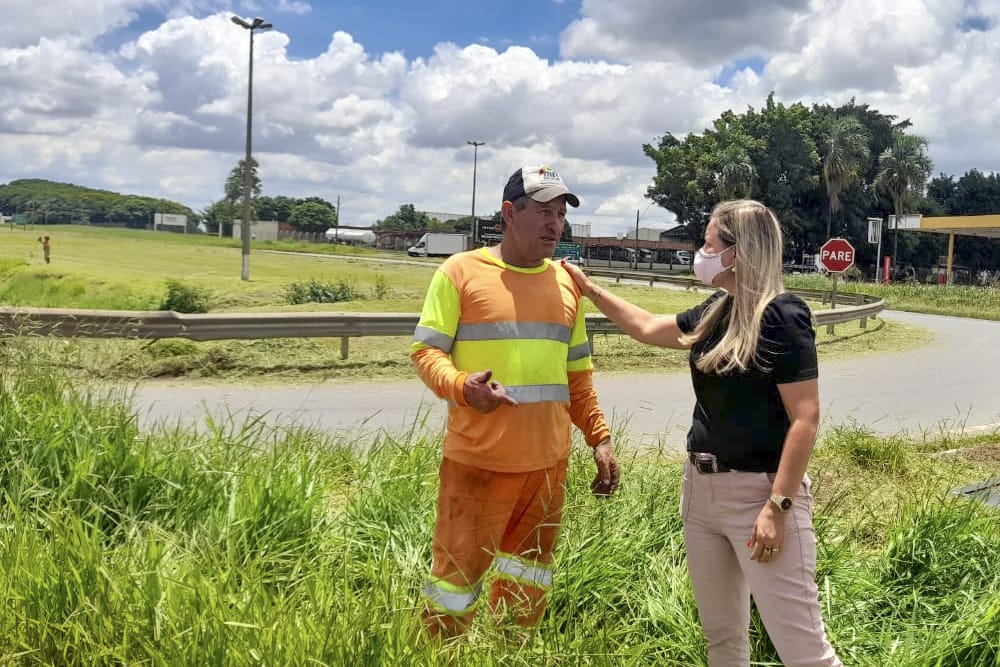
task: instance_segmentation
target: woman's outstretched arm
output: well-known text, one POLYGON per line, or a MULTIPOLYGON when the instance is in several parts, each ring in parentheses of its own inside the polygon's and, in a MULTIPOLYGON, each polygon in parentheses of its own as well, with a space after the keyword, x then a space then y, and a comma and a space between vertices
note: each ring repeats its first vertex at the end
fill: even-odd
POLYGON ((677 323, 675 315, 656 315, 624 299, 613 294, 592 282, 579 267, 563 261, 562 266, 570 273, 583 295, 587 297, 610 319, 626 333, 637 341, 656 346, 677 349, 688 349, 677 340, 683 334, 677 323))

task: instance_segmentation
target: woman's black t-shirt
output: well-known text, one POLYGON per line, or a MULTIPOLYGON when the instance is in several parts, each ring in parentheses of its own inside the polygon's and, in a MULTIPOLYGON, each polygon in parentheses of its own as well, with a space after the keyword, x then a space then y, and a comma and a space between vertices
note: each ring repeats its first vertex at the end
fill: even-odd
MULTIPOLYGON (((747 471, 776 471, 790 422, 777 388, 779 384, 815 379, 818 375, 815 335, 808 306, 794 294, 782 293, 773 299, 764 312, 755 364, 744 373, 705 374, 695 364, 704 351, 715 345, 724 333, 728 318, 728 308, 719 325, 704 339, 693 346, 689 356, 692 380, 697 400, 687 440, 688 451, 715 453, 721 463, 731 468, 747 471)), ((727 294, 720 290, 699 305, 675 316, 679 327, 684 333, 692 333, 708 305, 727 294)))

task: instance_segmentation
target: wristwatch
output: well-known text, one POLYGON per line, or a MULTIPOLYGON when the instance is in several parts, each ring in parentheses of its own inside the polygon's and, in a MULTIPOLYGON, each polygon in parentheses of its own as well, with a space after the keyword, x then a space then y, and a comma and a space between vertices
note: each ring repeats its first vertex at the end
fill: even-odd
POLYGON ((789 497, 781 495, 777 493, 772 493, 769 498, 769 501, 782 513, 789 511, 793 505, 793 499, 789 497))

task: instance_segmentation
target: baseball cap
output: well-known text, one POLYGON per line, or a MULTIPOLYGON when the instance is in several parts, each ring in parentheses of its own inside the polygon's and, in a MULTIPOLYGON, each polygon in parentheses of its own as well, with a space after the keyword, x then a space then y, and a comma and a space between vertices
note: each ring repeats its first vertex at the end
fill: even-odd
POLYGON ((565 194, 567 203, 575 208, 579 206, 579 198, 568 189, 558 172, 546 166, 535 166, 533 167, 524 167, 514 172, 509 179, 504 189, 503 196, 503 201, 514 201, 521 197, 526 196, 538 202, 547 202, 565 194))

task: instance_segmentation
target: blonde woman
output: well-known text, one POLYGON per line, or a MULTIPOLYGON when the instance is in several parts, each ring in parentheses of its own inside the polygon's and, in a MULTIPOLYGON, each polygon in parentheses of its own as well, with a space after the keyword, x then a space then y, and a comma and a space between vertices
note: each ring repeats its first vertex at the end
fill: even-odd
POLYGON ((713 209, 702 246, 693 257, 693 269, 699 280, 718 290, 700 305, 675 315, 654 315, 592 283, 578 267, 566 265, 584 295, 631 337, 651 345, 688 350, 696 403, 688 436, 681 505, 689 568, 711 667, 749 666, 750 596, 785 666, 838 666, 842 664, 826 637, 815 583, 816 549, 809 479, 806 473, 819 422, 818 369, 811 313, 803 301, 784 291, 781 278, 782 236, 779 221, 767 207, 753 200, 722 202, 713 209))

